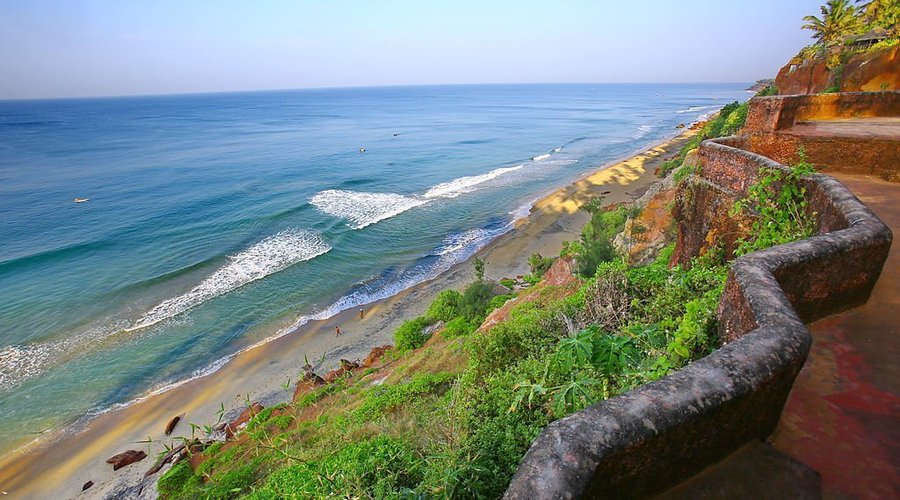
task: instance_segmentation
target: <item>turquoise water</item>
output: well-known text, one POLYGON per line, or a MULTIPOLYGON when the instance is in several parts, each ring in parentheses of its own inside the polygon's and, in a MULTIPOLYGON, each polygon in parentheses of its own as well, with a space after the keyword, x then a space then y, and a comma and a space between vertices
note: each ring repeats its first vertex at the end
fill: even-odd
POLYGON ((0 450, 8 450, 33 434, 64 426, 155 390, 213 370, 240 349, 287 331, 308 320, 385 297, 446 270, 510 228, 535 198, 604 164, 674 134, 678 123, 689 123, 733 100, 746 98, 743 84, 578 85, 458 86, 312 90, 177 96, 0 102, 0 420, 0 450))

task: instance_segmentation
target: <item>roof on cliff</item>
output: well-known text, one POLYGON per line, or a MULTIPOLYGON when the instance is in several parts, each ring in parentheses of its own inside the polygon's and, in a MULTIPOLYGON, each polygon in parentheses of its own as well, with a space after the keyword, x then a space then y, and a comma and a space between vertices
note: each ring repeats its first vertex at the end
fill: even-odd
POLYGON ((847 37, 846 41, 853 44, 873 42, 878 42, 889 38, 890 34, 887 29, 878 28, 861 35, 856 35, 847 37))

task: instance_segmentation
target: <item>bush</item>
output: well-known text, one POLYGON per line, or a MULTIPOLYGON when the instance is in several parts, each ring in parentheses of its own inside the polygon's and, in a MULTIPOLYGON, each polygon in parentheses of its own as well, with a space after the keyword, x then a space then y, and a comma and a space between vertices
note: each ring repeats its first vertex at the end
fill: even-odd
POLYGON ((476 330, 477 326, 470 323, 463 317, 459 316, 446 323, 445 327, 442 333, 443 337, 447 339, 452 339, 468 335, 472 333, 476 330))
POLYGON ((467 286, 464 290, 458 304, 458 314, 470 322, 480 324, 484 319, 490 299, 493 297, 493 286, 482 281, 476 281, 467 286))
POLYGON ((514 294, 505 294, 501 295, 498 295, 491 298, 488 305, 487 310, 488 313, 502 306, 509 300, 517 296, 514 294))
POLYGON ((594 275, 598 266, 602 263, 614 259, 617 255, 612 245, 613 238, 624 229, 625 222, 627 218, 627 210, 624 206, 614 210, 603 210, 602 205, 602 198, 595 198, 585 204, 582 208, 590 214, 591 218, 582 230, 581 240, 576 250, 576 261, 579 274, 590 277, 594 275))
POLYGON ((801 161, 790 167, 787 172, 777 169, 762 169, 758 181, 749 188, 747 197, 735 204, 732 213, 748 212, 753 214, 755 219, 749 235, 739 246, 734 254, 739 255, 804 238, 812 235, 815 230, 815 218, 809 213, 805 189, 801 178, 814 172, 814 168, 807 160, 805 153, 802 149, 798 152, 801 161))
POLYGON ((422 346, 428 338, 424 333, 424 329, 430 325, 428 318, 421 316, 413 319, 404 321, 394 334, 395 342, 395 346, 398 351, 408 351, 422 346))
POLYGON ((443 290, 437 296, 431 304, 426 312, 426 316, 430 321, 435 322, 440 321, 449 322, 458 315, 459 303, 462 296, 457 290, 443 290))
POLYGON ((774 85, 769 85, 758 92, 756 96, 760 97, 769 96, 773 96, 778 95, 778 88, 774 85))
POLYGON ((528 259, 528 264, 530 268, 531 274, 539 278, 543 276, 546 272, 554 264, 554 259, 550 257, 542 257, 539 253, 534 253, 528 259))

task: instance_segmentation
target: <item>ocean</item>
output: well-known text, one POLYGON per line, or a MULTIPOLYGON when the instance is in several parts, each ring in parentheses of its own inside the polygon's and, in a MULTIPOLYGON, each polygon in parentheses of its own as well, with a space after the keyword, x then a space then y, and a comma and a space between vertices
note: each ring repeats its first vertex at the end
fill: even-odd
POLYGON ((676 134, 678 124, 688 124, 732 101, 747 99, 746 84, 593 84, 433 86, 275 91, 216 94, 20 101, 0 101, 0 421, 0 452, 7 452, 48 431, 63 428, 144 395, 211 372, 240 350, 286 333, 307 321, 378 300, 438 275, 513 227, 537 198, 598 168, 676 134))

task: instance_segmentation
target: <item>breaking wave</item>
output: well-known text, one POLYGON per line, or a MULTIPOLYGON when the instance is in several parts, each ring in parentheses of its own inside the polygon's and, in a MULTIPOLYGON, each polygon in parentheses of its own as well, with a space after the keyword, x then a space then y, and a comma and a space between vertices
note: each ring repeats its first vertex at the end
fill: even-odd
POLYGON ((439 184, 431 188, 424 194, 424 198, 428 199, 437 198, 454 198, 460 195, 473 191, 476 186, 496 178, 507 173, 515 171, 524 167, 524 163, 517 166, 511 167, 498 168, 482 175, 462 177, 449 182, 439 184))
POLYGON ((230 258, 230 262, 216 271, 187 293, 165 300, 145 314, 125 331, 132 331, 150 326, 182 313, 208 300, 285 269, 299 262, 309 260, 328 252, 332 249, 319 234, 304 230, 285 230, 262 240, 236 255, 230 258))
POLYGON ((327 190, 317 193, 310 199, 310 203, 324 213, 348 220, 348 225, 353 229, 359 229, 400 214, 411 209, 441 198, 446 199, 455 198, 461 195, 475 191, 478 186, 508 173, 520 170, 525 164, 515 166, 498 168, 481 175, 461 177, 448 182, 437 184, 421 195, 403 195, 395 193, 379 193, 342 190, 327 190))
POLYGON ((11 345, 0 349, 0 390, 7 390, 30 378, 43 373, 51 367, 65 361, 67 357, 89 345, 101 342, 121 332, 128 332, 148 327, 178 315, 210 299, 224 294, 302 261, 309 260, 330 251, 331 247, 315 232, 294 229, 283 231, 262 240, 229 259, 228 263, 216 271, 187 293, 165 300, 145 314, 131 326, 124 319, 82 332, 63 339, 23 345, 11 345))
POLYGON ((341 218, 347 219, 351 228, 359 229, 404 212, 412 208, 425 204, 428 200, 416 197, 411 197, 393 193, 380 193, 360 192, 341 190, 327 190, 318 193, 311 198, 310 203, 323 212, 341 218))

